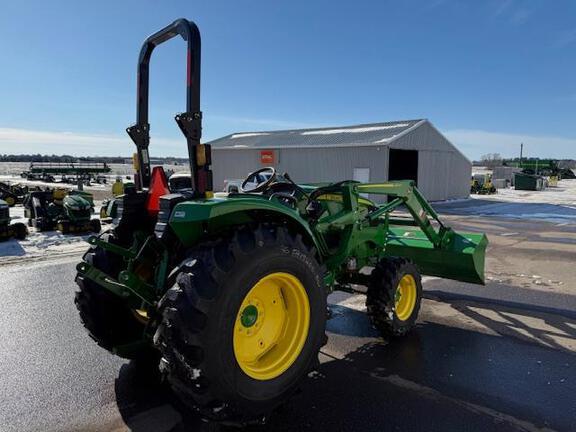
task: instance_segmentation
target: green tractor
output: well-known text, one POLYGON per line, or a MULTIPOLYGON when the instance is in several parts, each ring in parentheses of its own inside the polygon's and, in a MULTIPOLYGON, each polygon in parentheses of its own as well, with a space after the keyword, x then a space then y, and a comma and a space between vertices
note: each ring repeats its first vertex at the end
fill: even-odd
POLYGON ((118 198, 118 222, 109 230, 88 240, 91 246, 77 266, 76 281, 79 287, 75 300, 83 324, 97 344, 117 355, 159 368, 181 400, 206 419, 241 424, 262 419, 295 392, 300 383, 318 364, 318 352, 326 342, 327 296, 335 290, 353 292, 356 284, 367 286, 367 312, 374 325, 385 338, 403 336, 415 326, 422 297, 421 274, 480 284, 484 283, 484 262, 487 239, 483 233, 458 233, 443 223, 410 180, 367 184, 349 181, 320 185, 298 185, 286 174, 280 175, 272 168, 264 168, 249 175, 242 184, 242 191, 222 197, 213 197, 210 145, 201 144, 200 77, 200 34, 195 24, 181 18, 148 38, 143 44, 138 63, 137 123, 127 129, 138 150, 137 188, 118 198), (179 34, 187 43, 187 111, 174 117, 187 140, 191 173, 191 187, 172 194, 161 166, 150 169, 148 109, 149 60, 155 47, 179 34), (366 194, 385 195, 390 199, 382 206, 366 198, 366 194))
POLYGON ((4 201, 11 207, 17 204, 21 204, 25 195, 28 191, 28 187, 17 184, 13 185, 8 183, 0 182, 0 199, 4 201))
POLYGON ((101 229, 101 225, 99 219, 92 219, 93 205, 92 195, 86 192, 80 191, 67 191, 63 189, 56 189, 52 190, 37 191, 31 192, 25 197, 24 202, 25 214, 28 219, 28 224, 40 231, 48 231, 56 229, 64 234, 92 232, 99 233, 101 229))
POLYGON ((471 176, 471 184, 470 193, 473 194, 488 195, 497 193, 497 189, 492 182, 492 174, 475 174, 471 176))
POLYGON ((21 240, 25 239, 28 233, 28 230, 25 224, 19 223, 10 224, 11 219, 9 213, 9 205, 5 200, 0 200, 0 241, 4 241, 11 238, 15 238, 21 240))

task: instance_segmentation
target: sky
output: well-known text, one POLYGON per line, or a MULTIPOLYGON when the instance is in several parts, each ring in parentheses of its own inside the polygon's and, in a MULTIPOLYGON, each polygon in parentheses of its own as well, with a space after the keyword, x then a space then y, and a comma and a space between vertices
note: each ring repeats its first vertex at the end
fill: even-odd
MULTIPOLYGON (((124 129, 135 121, 136 62, 143 39, 180 16, 196 21, 202 35, 202 83, 203 142, 236 132, 351 125, 374 122, 427 118, 472 160, 494 151, 506 157, 518 156, 521 141, 527 156, 576 159, 576 3, 572 0, 407 0, 401 1, 274 0, 114 1, 82 2, 74 1, 0 0, 0 155, 25 153, 127 156, 135 149, 124 129)), ((156 50, 152 58, 150 90, 151 156, 187 156, 185 141, 172 117, 185 109, 185 42, 176 38, 156 50)))

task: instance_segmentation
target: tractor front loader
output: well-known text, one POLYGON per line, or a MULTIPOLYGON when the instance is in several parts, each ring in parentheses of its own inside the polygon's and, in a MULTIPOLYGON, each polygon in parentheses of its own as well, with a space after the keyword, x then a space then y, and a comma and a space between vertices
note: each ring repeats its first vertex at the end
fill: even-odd
POLYGON ((210 145, 201 144, 200 77, 200 34, 195 24, 181 18, 148 38, 142 46, 138 63, 137 123, 126 130, 137 146, 138 186, 117 198, 117 220, 108 231, 88 239, 91 246, 77 267, 76 281, 79 287, 75 300, 82 322, 98 345, 122 357, 156 364, 182 401, 208 419, 241 424, 263 418, 294 393, 305 376, 318 365, 318 352, 327 339, 325 333, 327 296, 335 290, 351 291, 355 283, 367 286, 367 310, 374 325, 386 338, 404 335, 415 325, 422 296, 421 273, 479 284, 484 282, 484 258, 487 240, 484 234, 458 233, 445 225, 410 180, 370 184, 346 181, 321 186, 295 184, 288 174, 280 174, 270 167, 253 172, 244 181, 240 192, 217 198, 213 196, 210 145), (187 141, 192 187, 171 194, 163 169, 150 167, 148 109, 149 61, 155 47, 178 35, 187 42, 186 111, 174 117, 187 141), (388 204, 378 205, 364 197, 365 193, 391 196, 388 204), (361 269, 374 268, 368 276, 361 269))

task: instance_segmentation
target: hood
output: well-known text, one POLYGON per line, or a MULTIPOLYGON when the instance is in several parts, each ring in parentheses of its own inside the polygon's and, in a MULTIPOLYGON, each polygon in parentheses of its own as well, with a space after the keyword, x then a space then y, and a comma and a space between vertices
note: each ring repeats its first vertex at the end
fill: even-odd
POLYGON ((90 205, 89 201, 80 196, 76 195, 69 195, 64 198, 63 202, 64 206, 68 207, 73 210, 89 210, 91 206, 90 205))

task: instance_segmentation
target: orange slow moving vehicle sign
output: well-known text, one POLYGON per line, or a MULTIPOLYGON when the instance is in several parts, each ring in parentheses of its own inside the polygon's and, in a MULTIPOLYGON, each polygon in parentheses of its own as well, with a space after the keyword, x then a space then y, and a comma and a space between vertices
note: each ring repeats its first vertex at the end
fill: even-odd
POLYGON ((260 153, 260 158, 261 164, 267 166, 274 165, 275 159, 274 151, 272 150, 261 150, 260 153))

